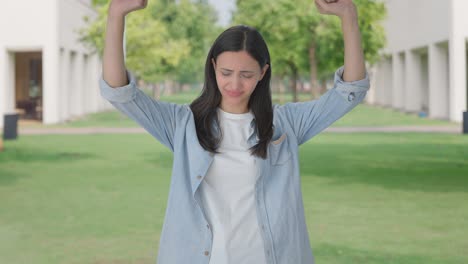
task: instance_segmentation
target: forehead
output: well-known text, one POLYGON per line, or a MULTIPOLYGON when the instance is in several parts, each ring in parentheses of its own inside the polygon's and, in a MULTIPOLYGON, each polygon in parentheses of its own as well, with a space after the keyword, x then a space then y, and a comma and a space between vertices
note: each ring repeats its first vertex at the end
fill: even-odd
POLYGON ((245 51, 239 51, 235 52, 231 51, 227 51, 218 55, 217 60, 216 58, 216 63, 218 67, 227 69, 232 70, 258 70, 260 67, 259 63, 251 56, 245 51))

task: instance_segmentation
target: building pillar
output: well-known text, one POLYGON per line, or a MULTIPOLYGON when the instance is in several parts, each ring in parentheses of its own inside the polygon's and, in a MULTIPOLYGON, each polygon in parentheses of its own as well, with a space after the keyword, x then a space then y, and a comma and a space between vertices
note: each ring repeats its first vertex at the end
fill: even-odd
POLYGON ((405 100, 404 110, 408 112, 419 112, 421 107, 421 91, 420 78, 421 80, 420 73, 420 59, 418 54, 415 51, 409 50, 405 52, 406 65, 405 69, 406 71, 405 100))
POLYGON ((73 51, 69 50, 71 51, 68 51, 69 55, 68 82, 69 93, 68 94, 68 102, 70 111, 68 112, 70 113, 69 118, 72 118, 78 115, 77 107, 77 88, 78 90, 76 79, 78 78, 76 75, 76 61, 77 53, 73 51))
POLYGON ((369 89, 365 98, 365 102, 372 105, 376 104, 376 91, 378 84, 377 86, 376 78, 376 74, 377 74, 379 70, 378 65, 371 66, 373 67, 367 66, 367 67, 370 80, 370 89, 369 89))
POLYGON ((404 101, 405 81, 405 62, 404 53, 393 53, 393 61, 392 65, 393 71, 392 103, 392 107, 400 110, 404 109, 404 101))
POLYGON ((73 74, 75 75, 74 82, 75 80, 75 90, 76 88, 75 98, 72 99, 76 101, 76 115, 81 116, 84 114, 84 86, 83 75, 84 77, 83 70, 83 55, 80 51, 76 53, 75 63, 76 63, 73 74))
POLYGON ((59 122, 59 101, 60 99, 58 95, 59 93, 59 79, 58 75, 59 71, 59 48, 52 44, 45 47, 43 53, 43 124, 51 124, 59 122))
POLYGON ((386 72, 385 71, 386 69, 384 59, 383 57, 379 62, 377 68, 376 74, 375 76, 376 82, 375 80, 376 85, 375 90, 375 101, 378 105, 383 106, 385 103, 384 93, 385 89, 385 76, 386 72))
POLYGON ((468 1, 464 0, 451 0, 452 5, 450 9, 451 13, 449 17, 451 18, 449 40, 449 67, 450 71, 449 76, 450 83, 449 104, 449 112, 450 120, 458 122, 461 122, 463 117, 463 112, 467 110, 467 68, 466 35, 465 33, 468 22, 465 18, 468 7, 468 1))
POLYGON ((97 54, 93 54, 89 56, 90 74, 90 87, 92 96, 91 105, 91 111, 93 112, 97 112, 102 109, 105 109, 103 100, 101 97, 99 89, 99 79, 101 72, 99 56, 95 55, 97 54))
POLYGON ((66 121, 70 116, 70 106, 68 102, 70 85, 69 80, 69 67, 70 59, 68 50, 61 48, 60 51, 60 88, 59 92, 60 101, 59 105, 60 117, 60 121, 66 121))
POLYGON ((442 44, 431 44, 429 47, 429 117, 437 119, 449 119, 449 106, 448 102, 449 88, 448 56, 448 52, 446 43, 442 44))
POLYGON ((383 105, 386 106, 391 107, 392 103, 392 99, 393 79, 393 74, 392 59, 393 58, 389 57, 384 60, 384 82, 382 94, 383 98, 382 97, 383 105))

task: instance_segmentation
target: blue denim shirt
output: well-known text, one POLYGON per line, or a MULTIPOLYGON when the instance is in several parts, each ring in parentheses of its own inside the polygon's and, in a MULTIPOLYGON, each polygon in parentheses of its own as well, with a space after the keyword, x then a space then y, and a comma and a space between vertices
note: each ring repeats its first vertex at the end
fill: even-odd
MULTIPOLYGON (((317 100, 279 105, 274 105, 274 135, 269 145, 266 159, 255 157, 259 175, 255 187, 255 198, 258 221, 265 247, 265 254, 269 264, 309 264, 314 262, 307 229, 301 191, 298 150, 299 146, 329 126, 361 102, 364 98, 369 87, 368 75, 362 80, 347 83, 342 80, 343 66, 335 72, 334 86, 317 100)), ((167 208, 161 235, 157 264, 208 264, 213 241, 213 236, 201 202, 199 188, 213 159, 213 154, 203 149, 198 142, 193 115, 189 106, 154 100, 138 89, 134 77, 127 72, 130 81, 128 85, 115 88, 110 87, 101 77, 100 82, 101 95, 116 108, 137 122, 159 141, 170 149, 174 154, 172 173, 167 208)), ((254 131, 247 142, 252 146, 256 143, 257 138, 254 131)), ((250 125, 255 126, 255 118, 250 125)))

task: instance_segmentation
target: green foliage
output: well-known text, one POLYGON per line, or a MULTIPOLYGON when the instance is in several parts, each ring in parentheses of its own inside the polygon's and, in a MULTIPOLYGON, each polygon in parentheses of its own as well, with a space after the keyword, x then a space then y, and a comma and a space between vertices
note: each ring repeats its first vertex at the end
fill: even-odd
MULTIPOLYGON (((188 0, 175 1, 161 0, 149 1, 146 9, 129 14, 126 18, 126 66, 140 78, 148 82, 159 82, 166 79, 170 79, 185 83, 192 83, 199 82, 203 73, 204 59, 214 35, 219 30, 215 25, 216 17, 214 9, 203 1, 192 2, 188 0)), ((97 20, 89 21, 88 27, 82 30, 82 41, 101 54, 103 53, 105 34, 105 28, 107 20, 108 1, 100 0, 94 0, 93 3, 98 12, 97 20)))
MULTIPOLYGON (((234 17, 235 23, 247 24, 257 28, 265 38, 269 46, 276 74, 281 76, 288 73, 292 63, 303 75, 309 73, 310 66, 309 55, 309 47, 316 46, 316 58, 319 79, 324 79, 330 76, 344 61, 344 47, 340 21, 337 17, 318 14, 313 0, 298 0, 294 1, 282 0, 271 0, 266 4, 260 0, 237 0, 237 12, 234 17)), ((358 9, 360 27, 364 52, 367 62, 374 63, 378 57, 378 52, 385 45, 385 36, 383 28, 380 22, 385 17, 386 11, 384 3, 376 0, 353 0, 358 9)))

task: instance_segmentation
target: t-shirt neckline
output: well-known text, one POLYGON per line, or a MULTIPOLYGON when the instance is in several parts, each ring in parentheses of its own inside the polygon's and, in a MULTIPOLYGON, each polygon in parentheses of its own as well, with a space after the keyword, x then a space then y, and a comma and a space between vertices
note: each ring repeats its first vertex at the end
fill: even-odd
POLYGON ((240 114, 230 113, 223 110, 219 107, 218 108, 218 112, 222 118, 232 119, 239 120, 253 119, 254 116, 252 112, 249 110, 249 112, 240 114))

